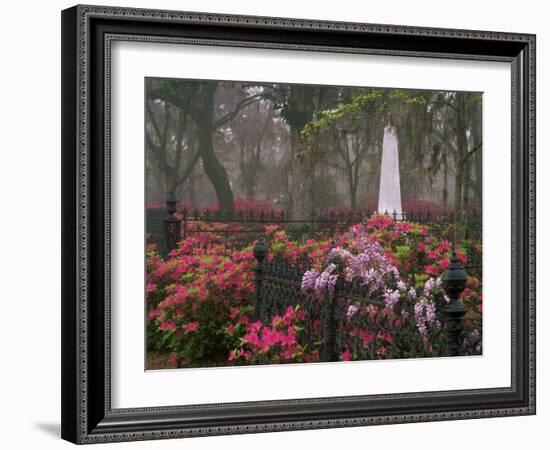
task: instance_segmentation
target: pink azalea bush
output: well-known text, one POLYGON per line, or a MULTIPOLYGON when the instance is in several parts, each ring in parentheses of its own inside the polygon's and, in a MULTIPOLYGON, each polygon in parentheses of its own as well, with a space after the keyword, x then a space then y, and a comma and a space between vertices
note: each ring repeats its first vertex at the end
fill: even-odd
POLYGON ((231 310, 237 306, 246 307, 252 303, 254 288, 251 267, 254 261, 251 248, 233 254, 229 257, 220 245, 209 247, 197 247, 194 236, 181 242, 178 248, 172 252, 168 260, 164 261, 152 250, 148 255, 148 278, 147 282, 149 347, 168 350, 175 354, 178 360, 218 362, 226 360, 226 350, 235 344, 223 331, 228 323, 231 310))
MULTIPOLYGON (((247 331, 246 326, 251 320, 254 290, 253 267, 256 263, 252 251, 252 244, 238 251, 228 252, 226 246, 231 240, 224 239, 225 235, 214 232, 213 231, 190 233, 164 262, 157 253, 154 245, 148 246, 147 263, 147 292, 148 348, 155 350, 167 350, 175 354, 175 360, 197 363, 221 363, 227 361, 229 352, 239 346, 240 339, 247 331)), ((267 226, 265 234, 270 242, 269 258, 280 256, 295 264, 305 254, 315 263, 325 256, 331 243, 312 240, 302 243, 290 241, 284 231, 275 226, 267 226)), ((226 225, 220 224, 216 231, 227 231, 226 225)))
POLYGON ((245 334, 240 338, 239 347, 230 352, 228 360, 237 363, 255 364, 264 363, 279 363, 302 362, 310 360, 315 357, 309 352, 306 357, 306 344, 299 343, 299 336, 303 328, 303 322, 306 314, 300 309, 300 304, 294 307, 289 306, 283 316, 275 315, 270 324, 264 324, 260 321, 247 324, 245 334))

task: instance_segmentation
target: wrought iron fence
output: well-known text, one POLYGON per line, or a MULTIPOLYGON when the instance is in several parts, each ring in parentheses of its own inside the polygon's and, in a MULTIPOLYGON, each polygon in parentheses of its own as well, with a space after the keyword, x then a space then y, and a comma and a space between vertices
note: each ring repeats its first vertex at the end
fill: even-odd
MULTIPOLYGON (((192 236, 199 238, 194 244, 197 248, 206 248, 216 246, 223 248, 226 253, 231 254, 235 250, 251 245, 261 236, 265 234, 267 226, 274 225, 286 231, 291 240, 303 241, 307 239, 329 239, 338 233, 344 232, 352 225, 362 222, 378 212, 369 210, 347 211, 312 212, 308 219, 294 219, 282 210, 277 209, 257 211, 239 211, 229 214, 225 214, 218 211, 200 210, 186 210, 176 211, 175 200, 170 198, 167 202, 167 208, 156 212, 148 211, 147 218, 148 241, 157 244, 161 256, 165 258, 181 238, 185 239, 192 236), (200 239, 201 236, 208 236, 208 239, 200 239), (180 223, 179 230, 174 228, 180 223)), ((408 221, 429 225, 431 233, 442 239, 453 241, 456 235, 456 227, 453 214, 437 213, 430 211, 398 212, 394 211, 387 214, 397 222, 408 221)), ((464 239, 481 239, 481 215, 475 210, 467 214, 462 235, 464 239)))

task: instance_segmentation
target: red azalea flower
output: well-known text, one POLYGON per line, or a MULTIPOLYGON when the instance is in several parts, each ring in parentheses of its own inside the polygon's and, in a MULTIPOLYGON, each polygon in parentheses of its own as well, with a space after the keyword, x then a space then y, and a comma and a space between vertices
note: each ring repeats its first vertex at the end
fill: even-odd
POLYGON ((168 320, 163 322, 162 322, 160 326, 161 329, 164 330, 174 331, 176 327, 176 325, 174 321, 168 320))
POLYGON ((193 321, 195 322, 190 322, 183 327, 185 335, 186 334, 196 331, 199 327, 199 322, 197 321, 193 321))
POLYGON ((369 344, 373 339, 373 335, 371 334, 369 334, 364 337, 363 337, 362 341, 365 346, 369 345, 369 344))
POLYGON ((351 361, 352 357, 351 353, 347 350, 345 350, 341 355, 342 362, 343 361, 351 361))
POLYGON ((433 276, 437 276, 439 275, 439 271, 437 267, 432 265, 428 265, 424 266, 424 272, 429 275, 433 276))
POLYGON ((399 224, 399 227, 400 231, 406 233, 410 231, 410 224, 406 222, 399 224))
POLYGON ((447 252, 451 250, 451 246, 448 241, 443 241, 439 244, 438 249, 439 253, 443 253, 447 252))
POLYGON ((244 342, 247 342, 255 346, 258 346, 260 342, 259 338, 256 333, 250 332, 249 331, 243 338, 244 342))
POLYGON ((248 330, 251 332, 257 333, 262 327, 263 325, 261 321, 257 321, 248 325, 248 330))
POLYGON ((457 251, 456 254, 457 259, 463 264, 467 264, 468 260, 468 258, 466 254, 459 251, 457 251))

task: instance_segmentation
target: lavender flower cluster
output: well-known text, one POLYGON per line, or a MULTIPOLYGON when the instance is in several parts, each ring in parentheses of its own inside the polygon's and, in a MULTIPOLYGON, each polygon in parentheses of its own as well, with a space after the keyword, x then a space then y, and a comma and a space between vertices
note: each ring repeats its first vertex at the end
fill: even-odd
POLYGON ((368 285, 370 292, 385 288, 389 280, 389 276, 393 277, 396 281, 400 280, 399 272, 390 262, 386 255, 384 250, 378 242, 372 242, 363 236, 356 238, 350 246, 351 252, 341 248, 335 248, 331 250, 331 256, 339 256, 343 262, 345 267, 344 272, 344 277, 346 281, 350 282, 357 279, 361 280, 363 285, 368 285))
MULTIPOLYGON (((441 279, 429 278, 421 289, 410 286, 402 280, 396 267, 392 265, 383 248, 378 242, 370 240, 367 235, 359 226, 349 228, 348 236, 353 238, 348 248, 336 247, 331 250, 329 256, 333 262, 336 256, 342 263, 341 271, 332 263, 327 265, 324 269, 319 271, 314 269, 308 270, 303 276, 301 285, 303 292, 313 292, 318 299, 333 295, 338 277, 342 276, 346 282, 354 282, 358 280, 363 286, 367 286, 367 296, 377 295, 382 298, 387 311, 393 312, 401 300, 414 302, 414 318, 418 331, 423 337, 427 337, 430 326, 439 326, 436 316, 436 305, 432 298, 435 289, 441 286, 441 279)), ((346 318, 351 318, 364 308, 353 304, 346 309, 346 318)), ((405 306, 401 311, 402 318, 406 319, 410 314, 405 306)))
POLYGON ((329 264, 321 273, 314 269, 311 269, 305 272, 302 278, 301 288, 303 292, 314 291, 316 298, 322 298, 325 294, 331 297, 334 293, 336 284, 338 277, 335 264, 329 264))
POLYGON ((436 316, 436 308, 434 302, 429 300, 425 297, 421 297, 417 302, 414 307, 415 319, 417 328, 419 332, 423 337, 427 337, 428 333, 428 328, 431 324, 435 322, 436 316))
POLYGON ((396 290, 386 289, 384 293, 384 302, 387 309, 391 312, 394 308, 400 298, 400 294, 398 290, 396 290))
MULTIPOLYGON (((349 282, 360 280, 362 284, 368 286, 370 292, 386 288, 390 276, 396 280, 400 280, 399 273, 396 268, 392 266, 380 244, 371 242, 361 236, 355 240, 351 246, 352 252, 339 247, 332 249, 329 255, 331 257, 339 257, 344 267, 343 274, 344 279, 349 282)), ((335 264, 331 263, 321 271, 310 269, 303 275, 301 287, 304 292, 311 291, 320 299, 324 294, 333 294, 338 275, 335 264)), ((399 292, 395 291, 390 297, 389 301, 393 306, 399 298, 399 292)))

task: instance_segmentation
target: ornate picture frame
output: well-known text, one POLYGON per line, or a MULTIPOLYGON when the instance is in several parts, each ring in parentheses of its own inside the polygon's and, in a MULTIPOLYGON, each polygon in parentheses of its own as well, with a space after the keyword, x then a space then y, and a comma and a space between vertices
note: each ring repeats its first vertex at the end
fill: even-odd
POLYGON ((526 34, 260 17, 78 5, 62 12, 62 437, 77 444, 339 427, 535 414, 535 35, 526 34), (118 41, 155 43, 159 45, 184 43, 197 45, 393 56, 399 57, 506 62, 511 65, 511 143, 512 153, 511 192, 502 195, 511 195, 512 258, 511 263, 511 385, 505 387, 305 398, 129 408, 112 408, 111 299, 111 155, 111 45, 118 41))

